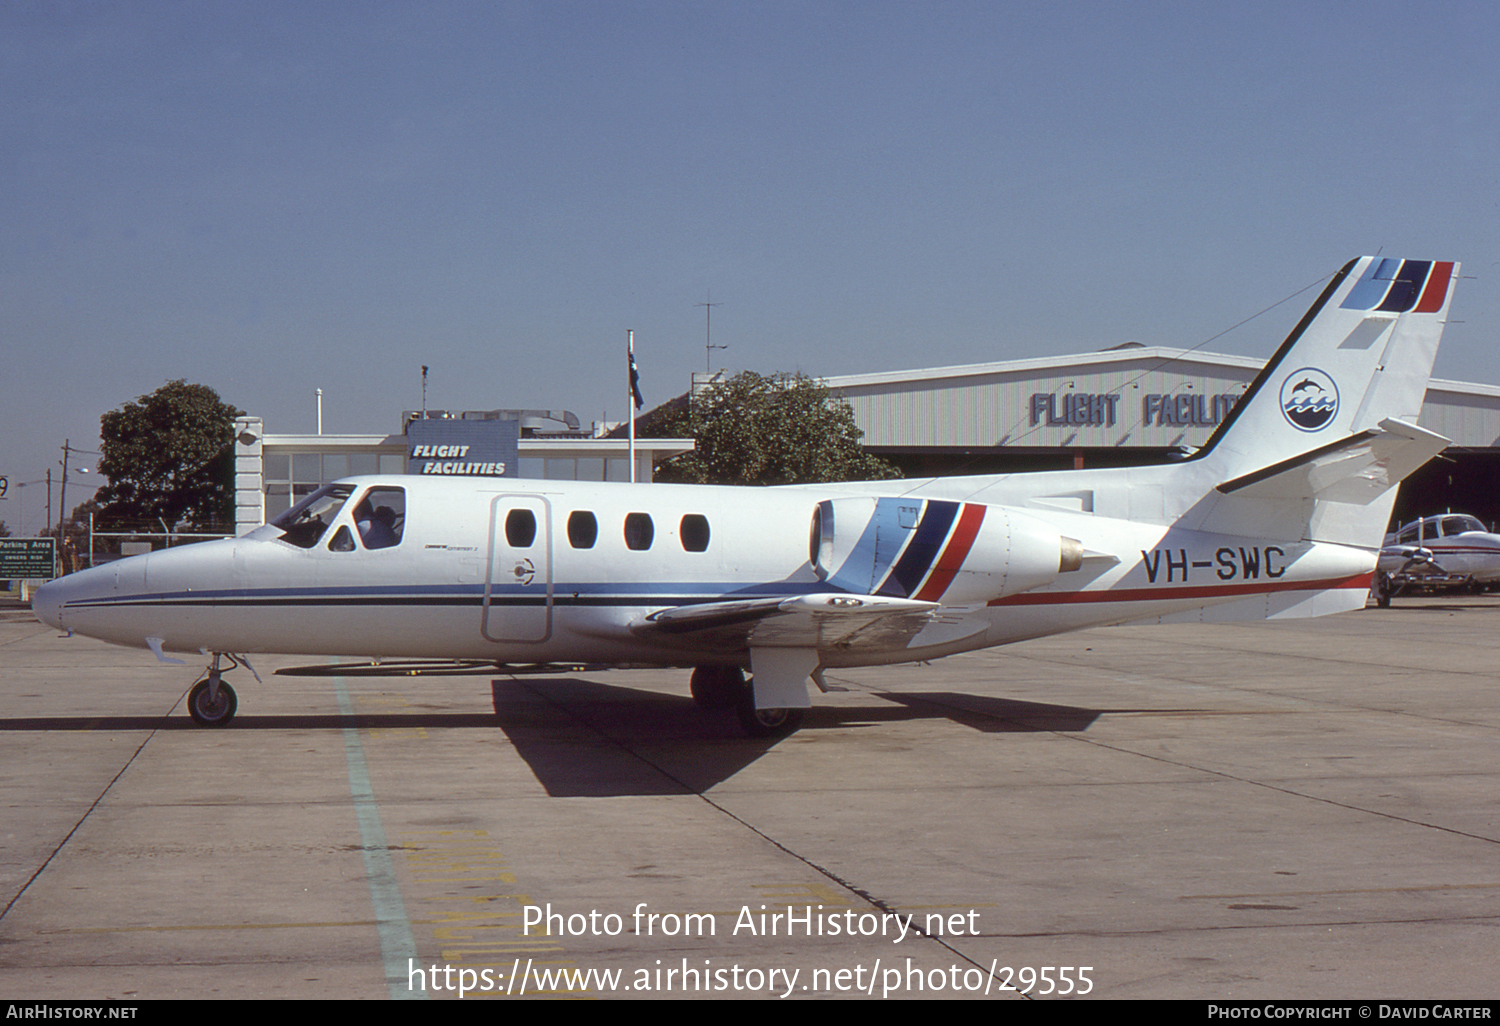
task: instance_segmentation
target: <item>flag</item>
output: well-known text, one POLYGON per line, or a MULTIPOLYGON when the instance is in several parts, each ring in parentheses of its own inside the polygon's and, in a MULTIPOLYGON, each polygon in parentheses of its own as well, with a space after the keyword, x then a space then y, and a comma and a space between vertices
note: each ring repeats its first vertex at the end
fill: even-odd
POLYGON ((640 392, 638 371, 633 353, 633 346, 627 346, 630 387, 636 410, 642 409, 644 401, 640 392))

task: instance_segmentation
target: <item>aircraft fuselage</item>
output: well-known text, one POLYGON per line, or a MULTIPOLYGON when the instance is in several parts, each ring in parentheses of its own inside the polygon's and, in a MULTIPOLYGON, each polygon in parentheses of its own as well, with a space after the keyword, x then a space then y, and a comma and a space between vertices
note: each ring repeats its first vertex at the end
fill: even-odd
MULTIPOLYGON (((310 547, 291 544, 273 524, 236 539, 196 544, 120 560, 49 584, 36 609, 50 624, 115 643, 181 652, 218 651, 539 662, 677 665, 749 662, 746 646, 723 650, 699 641, 641 631, 653 612, 667 608, 842 591, 819 574, 808 534, 820 502, 853 494, 921 503, 921 482, 760 489, 389 477, 349 480, 350 497, 310 547), (406 510, 399 544, 369 550, 361 542, 354 511, 362 494, 400 491, 406 510)), ((1290 597, 1331 588, 1367 589, 1373 551, 1294 539, 1245 538, 1060 510, 1010 507, 1013 519, 1044 522, 1088 551, 1079 568, 1053 574, 1044 586, 941 605, 927 626, 898 646, 849 645, 824 652, 823 666, 847 666, 912 661, 1095 625, 1171 615, 1216 604, 1290 597)), ((983 571, 987 553, 973 551, 963 572, 983 571)), ((1046 475, 1029 475, 1028 484, 1045 484, 1046 475)), ((952 491, 952 479, 930 489, 952 491)))

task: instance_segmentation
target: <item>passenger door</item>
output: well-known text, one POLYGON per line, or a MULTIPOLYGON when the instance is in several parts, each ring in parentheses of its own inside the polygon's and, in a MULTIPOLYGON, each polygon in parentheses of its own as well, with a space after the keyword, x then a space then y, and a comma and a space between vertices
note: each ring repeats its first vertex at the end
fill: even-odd
POLYGON ((494 497, 491 504, 489 552, 481 622, 482 636, 488 641, 514 643, 539 643, 550 639, 553 627, 553 543, 551 502, 543 496, 521 493, 503 493, 494 497))

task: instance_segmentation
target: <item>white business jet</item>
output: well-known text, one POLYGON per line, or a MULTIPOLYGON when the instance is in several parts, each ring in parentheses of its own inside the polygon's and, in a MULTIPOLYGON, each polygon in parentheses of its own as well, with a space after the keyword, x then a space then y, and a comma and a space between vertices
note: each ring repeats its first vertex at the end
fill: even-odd
POLYGON ((734 706, 749 733, 772 735, 795 729, 826 669, 911 662, 1109 623, 1312 616, 1363 607, 1399 481, 1445 447, 1447 440, 1416 425, 1458 269, 1455 263, 1363 257, 1343 266, 1203 448, 1184 461, 1158 466, 766 488, 383 476, 350 478, 324 487, 273 521, 241 537, 138 556, 57 579, 37 591, 33 610, 49 625, 116 644, 211 656, 210 669, 189 693, 189 713, 204 726, 228 724, 238 704, 219 662, 261 652, 482 660, 500 665, 571 663, 692 668, 691 694, 703 706, 734 706))
POLYGON ((1500 534, 1488 532, 1482 522, 1472 516, 1450 513, 1421 518, 1386 536, 1378 563, 1373 589, 1378 605, 1384 607, 1407 587, 1482 589, 1500 580, 1500 534))

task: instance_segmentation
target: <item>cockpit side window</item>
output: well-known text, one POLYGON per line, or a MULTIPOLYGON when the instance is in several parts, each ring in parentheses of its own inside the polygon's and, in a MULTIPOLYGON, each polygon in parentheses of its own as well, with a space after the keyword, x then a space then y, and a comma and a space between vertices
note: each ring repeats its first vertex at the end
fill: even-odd
POLYGON ((404 532, 405 512, 404 489, 396 487, 377 486, 370 489, 359 501, 354 510, 353 516, 363 547, 370 550, 394 547, 401 542, 404 532))
POLYGON ((353 486, 336 484, 326 486, 317 490, 273 520, 272 525, 281 531, 280 539, 302 548, 313 548, 322 537, 354 490, 353 486))

